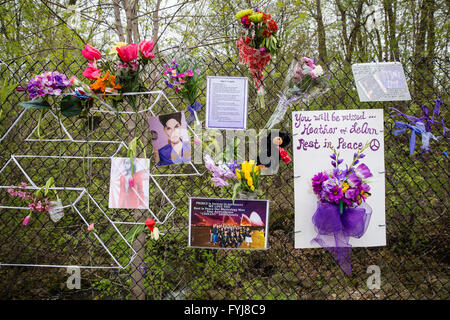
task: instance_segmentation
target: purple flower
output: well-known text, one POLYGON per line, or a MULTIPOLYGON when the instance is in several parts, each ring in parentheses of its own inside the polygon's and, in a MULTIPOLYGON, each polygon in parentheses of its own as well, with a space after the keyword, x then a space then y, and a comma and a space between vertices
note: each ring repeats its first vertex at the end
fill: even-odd
POLYGON ((215 171, 216 166, 215 165, 214 161, 212 159, 209 155, 205 155, 204 159, 205 161, 205 166, 208 170, 212 172, 215 171))
POLYGON ((260 47, 259 51, 261 54, 265 54, 267 51, 265 47, 261 48, 260 47))
POLYGON ((339 159, 337 163, 338 165, 342 163, 343 161, 343 159, 339 159))
POLYGON ((236 160, 234 160, 234 161, 228 164, 228 169, 229 167, 230 171, 235 172, 235 169, 239 167, 239 165, 238 165, 236 160))
POLYGON ((336 163, 337 162, 333 161, 331 163, 333 167, 336 167, 336 163))
POLYGON ((339 201, 342 197, 343 199, 343 194, 342 190, 339 186, 335 185, 328 193, 328 199, 332 202, 339 203, 339 201))
POLYGON ((365 157, 365 154, 360 154, 359 157, 361 159, 365 157))
POLYGON ((354 165, 358 164, 359 162, 359 160, 356 160, 354 163, 354 165))
POLYGON ((322 184, 329 179, 329 177, 326 173, 322 172, 317 173, 312 179, 312 184, 314 193, 319 195, 322 190, 322 184))
POLYGON ((219 177, 214 177, 210 179, 215 183, 216 186, 221 187, 228 186, 228 183, 223 179, 219 177))
POLYGON ((47 95, 61 95, 63 89, 70 86, 70 82, 64 74, 59 73, 55 71, 56 72, 44 72, 43 74, 35 76, 28 84, 28 89, 29 95, 31 99, 42 96, 47 95))
POLYGON ((353 172, 348 176, 347 180, 348 184, 352 187, 359 187, 361 185, 362 181, 362 179, 357 175, 353 172))
POLYGON ((370 171, 370 169, 363 163, 359 165, 355 170, 356 175, 360 177, 362 179, 366 179, 373 176, 373 175, 370 171))
POLYGON ((336 156, 333 152, 333 154, 331 154, 330 158, 334 160, 336 160, 336 156))
POLYGON ((367 193, 370 191, 370 186, 368 184, 364 183, 361 185, 361 190, 362 190, 367 193))
POLYGON ((345 198, 355 201, 359 193, 359 189, 355 188, 350 188, 346 190, 345 194, 345 198))

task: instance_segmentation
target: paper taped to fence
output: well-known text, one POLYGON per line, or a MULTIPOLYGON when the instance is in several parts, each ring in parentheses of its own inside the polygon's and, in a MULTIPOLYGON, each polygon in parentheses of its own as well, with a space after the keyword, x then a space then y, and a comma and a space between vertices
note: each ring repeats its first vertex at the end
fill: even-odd
POLYGON ((360 101, 364 102, 373 101, 396 101, 411 100, 410 92, 407 85, 403 68, 401 63, 397 62, 382 62, 378 63, 360 63, 351 65, 360 101))
POLYGON ((384 246, 386 242, 385 225, 385 197, 384 152, 384 122, 382 109, 361 109, 359 110, 301 111, 292 112, 293 132, 294 188, 295 194, 295 248, 317 248, 319 244, 310 242, 317 234, 312 218, 318 208, 318 195, 313 191, 312 179, 318 172, 325 172, 329 176, 333 171, 332 158, 329 157, 334 153, 329 147, 334 147, 339 154, 339 159, 344 159, 339 168, 346 170, 346 165, 351 166, 355 153, 367 143, 367 148, 364 152, 364 159, 359 159, 369 168, 373 176, 369 178, 370 195, 365 202, 373 209, 368 227, 363 236, 359 238, 351 238, 350 243, 353 247, 384 246))

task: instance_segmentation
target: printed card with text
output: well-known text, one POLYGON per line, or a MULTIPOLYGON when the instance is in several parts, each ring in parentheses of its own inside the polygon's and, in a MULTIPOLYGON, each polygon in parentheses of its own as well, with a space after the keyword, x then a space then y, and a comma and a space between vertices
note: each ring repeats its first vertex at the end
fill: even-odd
MULTIPOLYGON (((292 113, 293 125, 293 148, 295 203, 295 248, 314 248, 327 245, 319 236, 325 234, 319 227, 337 228, 337 224, 345 229, 338 231, 344 234, 346 244, 355 247, 384 246, 386 242, 385 222, 384 123, 382 109, 361 109, 357 110, 297 111, 292 113), (337 223, 332 225, 327 215, 317 216, 329 211, 331 207, 335 208, 337 223), (351 217, 356 219, 350 223, 352 230, 345 230, 351 217), (361 217, 356 216, 362 212, 361 217)), ((340 247, 340 243, 334 243, 334 247, 340 247)))

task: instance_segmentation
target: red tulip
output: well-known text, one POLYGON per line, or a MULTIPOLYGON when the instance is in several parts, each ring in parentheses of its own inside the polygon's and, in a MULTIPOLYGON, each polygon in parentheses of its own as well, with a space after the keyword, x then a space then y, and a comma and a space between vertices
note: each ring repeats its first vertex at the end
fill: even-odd
POLYGON ((123 62, 128 62, 136 59, 138 55, 138 45, 134 44, 128 44, 130 45, 119 47, 121 48, 116 48, 117 51, 120 57, 123 62))
POLYGON ((150 51, 152 51, 154 46, 154 42, 150 40, 151 41, 145 41, 145 40, 141 42, 138 47, 139 52, 144 58, 149 59, 149 58, 152 59, 154 58, 154 54, 150 51))
POLYGON ((154 231, 154 227, 156 223, 153 219, 149 218, 147 218, 145 223, 146 225, 150 230, 152 232, 154 231))
POLYGON ((101 69, 95 68, 97 67, 93 64, 95 63, 90 62, 88 67, 87 67, 83 73, 83 76, 90 79, 94 79, 94 80, 100 77, 102 72, 101 69))
POLYGON ((91 61, 95 60, 99 60, 101 56, 101 54, 99 50, 88 44, 86 44, 86 45, 83 51, 82 50, 82 54, 87 60, 91 61))

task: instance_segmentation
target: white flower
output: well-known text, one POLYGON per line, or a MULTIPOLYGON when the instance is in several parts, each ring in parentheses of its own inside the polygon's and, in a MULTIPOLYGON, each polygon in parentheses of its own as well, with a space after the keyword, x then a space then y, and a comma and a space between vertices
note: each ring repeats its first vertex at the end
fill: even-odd
POLYGON ((324 74, 323 68, 319 65, 317 65, 315 69, 312 70, 312 73, 317 77, 318 77, 324 74))
POLYGON ((151 234, 151 239, 155 240, 156 242, 159 238, 159 231, 157 227, 154 227, 153 233, 152 231, 151 234))

